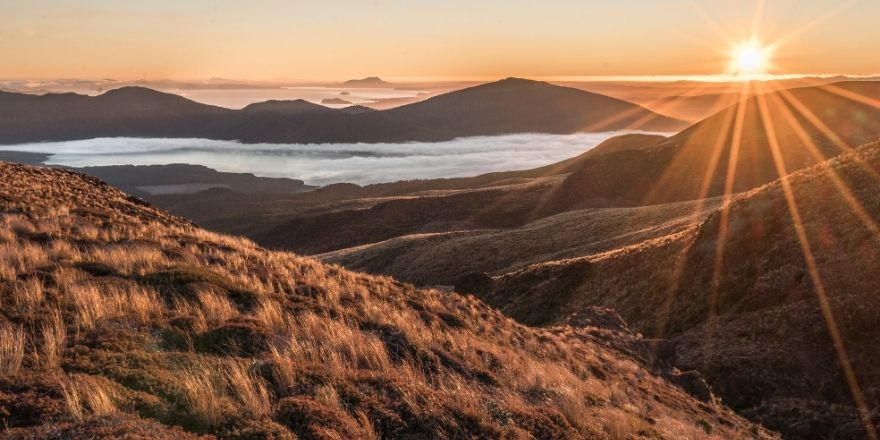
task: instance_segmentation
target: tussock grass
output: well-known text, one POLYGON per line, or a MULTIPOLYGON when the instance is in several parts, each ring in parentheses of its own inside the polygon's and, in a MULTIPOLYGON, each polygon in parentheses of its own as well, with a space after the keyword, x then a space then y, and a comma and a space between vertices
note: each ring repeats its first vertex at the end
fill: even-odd
POLYGON ((44 293, 43 286, 40 280, 36 278, 29 278, 28 280, 15 282, 12 286, 10 295, 13 304, 21 313, 32 313, 40 306, 44 298, 44 293))
POLYGON ((25 334, 24 330, 17 326, 7 323, 0 323, 0 376, 7 377, 17 375, 21 367, 25 352, 25 334))
MULTIPOLYGON (((476 299, 432 290, 419 290, 386 277, 367 276, 296 255, 263 250, 247 240, 210 233, 164 213, 133 203, 121 193, 72 173, 0 164, 0 195, 0 231, 0 277, 4 293, 18 287, 16 295, 4 295, 0 331, 0 375, 22 375, 36 389, 49 376, 61 388, 53 394, 72 419, 85 421, 93 416, 116 417, 123 413, 222 437, 379 438, 420 438, 527 437, 576 438, 605 436, 596 415, 600 408, 613 407, 634 417, 663 417, 686 422, 705 412, 697 403, 647 370, 638 362, 581 331, 553 332, 519 325, 476 299), (652 391, 631 392, 617 402, 608 398, 612 388, 652 391), (29 341, 23 328, 34 329, 29 341), (604 370, 602 379, 590 372, 604 370)), ((750 425, 723 409, 716 414, 719 436, 767 437, 763 431, 748 433, 750 425)), ((652 428, 657 437, 668 433, 652 428)))
POLYGON ((220 424, 224 414, 224 396, 216 374, 212 371, 203 367, 199 369, 192 369, 183 373, 179 378, 179 383, 184 395, 189 414, 199 422, 210 428, 215 427, 220 424))
POLYGON ((109 415, 118 411, 115 401, 119 399, 103 379, 84 375, 75 375, 62 382, 62 391, 69 415, 76 420, 81 420, 90 415, 103 416, 109 415))
POLYGON ((68 300, 73 306, 76 312, 76 322, 79 328, 90 329, 95 328, 100 321, 117 318, 128 318, 140 324, 146 324, 154 317, 162 315, 165 311, 156 291, 149 287, 129 282, 107 283, 96 283, 88 282, 69 286, 64 290, 68 300))
POLYGON ((225 363, 202 363, 191 367, 178 377, 179 385, 184 397, 189 414, 200 424, 207 428, 217 427, 228 417, 243 414, 254 419, 261 419, 270 413, 272 400, 268 386, 263 378, 255 372, 251 365, 241 361, 232 361, 225 363))
POLYGON ((0 279, 8 281, 14 281, 17 274, 29 273, 47 264, 49 259, 46 251, 42 246, 28 242, 22 242, 18 242, 0 245, 0 279))
POLYGON ((41 362, 46 369, 56 369, 60 368, 60 364, 66 344, 67 338, 66 326, 64 322, 60 311, 56 310, 48 315, 47 321, 43 323, 41 327, 42 343, 40 354, 41 362))
POLYGON ((252 418, 258 419, 268 415, 270 413, 271 403, 269 390, 265 380, 248 365, 242 362, 233 362, 226 365, 224 373, 226 384, 229 394, 233 397, 239 408, 252 418))

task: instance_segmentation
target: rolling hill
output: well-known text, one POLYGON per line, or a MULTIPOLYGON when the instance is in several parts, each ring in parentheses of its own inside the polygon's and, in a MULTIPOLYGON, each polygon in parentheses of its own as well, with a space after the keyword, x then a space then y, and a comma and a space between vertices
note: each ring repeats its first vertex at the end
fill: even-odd
POLYGON ((200 104, 181 97, 141 87, 124 87, 94 97, 72 94, 31 95, 0 92, 0 144, 126 136, 133 137, 195 137, 248 142, 306 142, 310 143, 436 141, 449 140, 457 137, 527 132, 563 133, 611 131, 625 128, 658 131, 676 131, 685 127, 685 123, 656 114, 630 103, 601 95, 542 82, 511 78, 437 96, 427 100, 383 111, 365 111, 360 108, 337 110, 300 100, 288 101, 269 101, 250 105, 241 110, 232 110, 200 104))
MULTIPOLYGON (((625 129, 672 132, 685 128, 687 124, 652 112, 625 101, 577 89, 553 85, 549 83, 516 78, 508 78, 494 83, 480 85, 444 94, 419 102, 387 110, 382 112, 405 124, 439 128, 445 131, 452 129, 466 136, 485 135, 519 132, 565 133, 612 131, 625 129)), ((439 137, 431 140, 442 140, 447 138, 439 137)))
MULTIPOLYGON (((719 196, 725 193, 733 141, 732 129, 739 110, 734 106, 671 137, 637 134, 615 137, 575 158, 536 169, 496 173, 467 178, 388 183, 361 187, 338 185, 301 196, 248 201, 247 217, 220 206, 210 211, 206 207, 223 201, 212 194, 154 199, 156 203, 213 228, 247 235, 265 246, 309 253, 323 253, 377 242, 411 234, 455 232, 476 229, 520 227, 541 218, 580 209, 650 206, 719 196)), ((864 81, 795 89, 761 95, 773 117, 787 171, 796 171, 846 151, 866 140, 880 137, 880 104, 873 104, 880 95, 880 82, 864 81), (864 99, 862 103, 839 93, 856 93, 864 99), (814 124, 840 134, 829 136, 814 124), (799 123, 790 123, 789 115, 799 123)), ((758 107, 758 96, 743 102, 741 116, 742 136, 739 140, 730 192, 744 192, 772 181, 778 177, 758 107)))
POLYGON ((46 141, 54 141, 123 136, 146 137, 197 137, 206 132, 216 129, 216 125, 233 111, 197 103, 176 95, 164 93, 141 87, 122 87, 94 97, 70 93, 37 95, 0 92, 0 144, 46 141))
POLYGON ((610 252, 537 263, 498 276, 473 292, 520 321, 536 324, 562 322, 567 315, 587 305, 615 308, 631 327, 650 336, 672 338, 669 360, 682 369, 699 369, 722 398, 736 409, 792 438, 866 438, 858 407, 861 399, 866 415, 876 426, 880 407, 880 373, 875 342, 880 335, 875 318, 880 306, 878 278, 873 275, 880 260, 880 239, 876 227, 880 214, 877 173, 880 169, 880 144, 874 143, 789 176, 791 195, 797 206, 797 216, 791 212, 783 180, 737 196, 729 206, 729 233, 720 236, 722 213, 718 210, 687 230, 610 252), (723 246, 723 256, 716 267, 718 247, 723 246), (858 401, 851 389, 858 389, 858 401))
POLYGON ((471 297, 414 288, 389 278, 364 275, 289 254, 266 251, 243 239, 209 233, 126 195, 93 178, 68 171, 0 163, 0 414, 5 438, 143 438, 186 439, 212 435, 235 439, 394 438, 775 438, 773 434, 738 417, 705 394, 701 402, 667 381, 677 373, 657 370, 639 337, 622 329, 561 326, 544 330, 520 325, 471 297))
POLYGON ((559 212, 582 207, 607 205, 630 206, 688 200, 724 194, 729 179, 731 192, 746 191, 774 180, 778 177, 758 103, 763 99, 773 117, 782 157, 790 171, 801 169, 880 137, 880 82, 845 82, 828 85, 793 89, 756 96, 700 122, 660 143, 599 156, 585 164, 559 187, 546 205, 549 212, 559 212), (842 94, 858 95, 862 100, 858 101, 842 94))
POLYGON ((516 228, 470 229, 445 232, 404 235, 376 243, 352 247, 317 255, 322 261, 339 264, 351 269, 371 273, 391 275, 398 279, 420 285, 453 285, 474 272, 480 272, 496 276, 542 262, 603 253, 638 244, 645 241, 682 232, 718 208, 721 200, 717 198, 702 203, 686 202, 631 208, 598 208, 572 211, 544 218, 516 228))

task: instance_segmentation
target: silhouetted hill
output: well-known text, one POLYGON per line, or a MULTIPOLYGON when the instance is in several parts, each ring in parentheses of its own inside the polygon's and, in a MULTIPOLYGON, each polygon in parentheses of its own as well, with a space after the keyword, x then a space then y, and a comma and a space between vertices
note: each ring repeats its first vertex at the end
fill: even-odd
POLYGON ((163 93, 141 87, 123 87, 95 97, 70 93, 60 94, 32 95, 9 93, 0 93, 0 143, 12 143, 80 139, 99 137, 127 136, 146 137, 197 137, 211 130, 233 111, 222 108, 200 104, 172 94, 163 93))
POLYGON ((352 203, 348 209, 317 210, 318 212, 299 212, 281 222, 276 222, 266 229, 264 221, 259 217, 242 220, 246 226, 241 229, 255 240, 275 248, 295 250, 302 253, 320 253, 368 243, 372 243, 407 234, 441 232, 479 228, 494 228, 518 226, 528 218, 547 190, 546 184, 538 184, 518 186, 514 189, 506 188, 488 188, 484 190, 455 192, 436 196, 391 198, 373 201, 372 206, 352 203))
MULTIPOLYGON (((537 169, 486 174, 470 178, 425 180, 371 185, 361 188, 348 188, 344 196, 320 190, 306 198, 261 201, 249 204, 249 218, 240 217, 231 223, 224 220, 227 210, 222 206, 210 211, 204 207, 218 201, 194 197, 157 200, 184 215, 198 214, 200 221, 217 226, 234 224, 236 232, 258 239, 263 245, 312 252, 326 252, 420 232, 449 232, 467 228, 515 227, 556 213, 585 208, 638 206, 697 199, 703 192, 710 197, 724 193, 737 107, 732 107, 670 138, 638 134, 616 137, 577 157, 537 169), (379 197, 424 196, 428 192, 434 197, 454 197, 429 201, 413 200, 382 201, 379 197), (446 206, 434 216, 409 214, 429 206, 446 206), (341 229, 360 230, 358 234, 336 234, 321 226, 323 221, 341 229), (495 192, 496 196, 455 193, 487 190, 494 186, 512 186, 495 192), (530 180, 552 178, 537 187, 515 187, 530 180), (364 201, 351 203, 351 212, 335 202, 341 198, 364 201), (702 184, 714 161, 716 170, 702 184), (327 209, 320 207, 322 196, 326 196, 327 209), (293 228, 302 234, 291 234, 287 227, 293 228), (459 203, 471 210, 454 208, 459 203), (187 205, 198 206, 198 210, 190 210, 187 205), (300 206, 309 206, 309 212, 304 212, 300 206), (375 221, 373 215, 381 216, 382 221, 375 221)), ((787 170, 794 171, 845 151, 845 147, 880 135, 880 109, 870 104, 880 96, 880 82, 848 82, 770 94, 763 97, 779 138, 787 170), (813 122, 827 128, 840 146, 830 140, 813 122), (855 93, 863 98, 846 97, 841 94, 855 93), (811 142, 816 144, 816 154, 808 147, 811 142), (809 120, 802 113, 813 115, 809 120)), ((756 100, 752 98, 742 104, 741 140, 731 187, 732 192, 747 190, 774 180, 777 174, 756 100)), ((421 105, 436 107, 430 100, 421 105)), ((496 84, 482 87, 508 87, 496 84)))
POLYGON ((450 140, 457 137, 527 132, 563 133, 607 131, 625 128, 664 131, 674 131, 685 127, 684 123, 661 116, 629 103, 600 95, 535 81, 509 79, 435 97, 428 100, 383 111, 364 111, 360 108, 336 110, 301 100, 257 102, 237 111, 200 104, 181 97, 138 87, 120 88, 95 97, 70 94, 40 96, 6 93, 0 95, 0 140, 4 144, 52 140, 66 140, 116 136, 151 137, 193 137, 261 142, 386 142, 450 140))
POLYGON ((686 126, 683 122, 668 118, 621 100, 572 88, 558 86, 545 82, 514 78, 508 78, 503 80, 448 93, 419 102, 383 111, 396 119, 432 127, 445 127, 447 131, 455 131, 467 136, 522 132, 563 133, 610 131, 624 129, 637 129, 653 131, 677 131, 686 126))
POLYGON ((778 176, 764 124, 759 109, 759 99, 764 99, 781 147, 780 153, 789 171, 798 170, 839 154, 847 149, 880 138, 880 82, 846 82, 829 85, 793 89, 751 98, 702 121, 661 143, 599 156, 587 162, 562 185, 548 203, 546 209, 550 212, 559 212, 581 207, 610 205, 625 206, 687 200, 723 194, 730 174, 731 192, 741 192, 775 180, 778 176), (858 101, 839 93, 861 95, 858 101))
MULTIPOLYGON (((548 330, 522 326, 471 297, 433 290, 420 290, 388 278, 359 274, 290 254, 268 252, 243 239, 209 233, 133 199, 93 178, 62 170, 0 163, 0 340, 0 416, 4 439, 61 438, 69 439, 124 438, 193 439, 205 434, 238 439, 261 438, 554 438, 696 438, 710 434, 725 438, 776 438, 772 433, 747 422, 706 396, 699 402, 655 371, 642 341, 622 326, 563 326, 548 330)), ((613 313, 593 310, 584 313, 614 324, 613 313)))

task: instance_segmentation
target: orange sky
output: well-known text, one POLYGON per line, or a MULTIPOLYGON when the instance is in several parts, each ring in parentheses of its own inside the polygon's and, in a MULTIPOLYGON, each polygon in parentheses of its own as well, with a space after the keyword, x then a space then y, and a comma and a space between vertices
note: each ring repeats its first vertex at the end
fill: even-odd
POLYGON ((754 29, 761 41, 786 41, 772 55, 772 73, 867 74, 880 72, 880 41, 875 32, 880 2, 873 0, 846 2, 826 0, 647 0, 586 1, 464 0, 431 1, 263 0, 206 0, 133 2, 98 0, 0 0, 0 79, 84 78, 145 79, 197 79, 220 77, 253 80, 295 79, 302 80, 337 80, 376 74, 390 80, 421 79, 485 79, 512 75, 537 78, 580 76, 676 75, 714 75, 728 70, 731 45, 749 38, 754 29))

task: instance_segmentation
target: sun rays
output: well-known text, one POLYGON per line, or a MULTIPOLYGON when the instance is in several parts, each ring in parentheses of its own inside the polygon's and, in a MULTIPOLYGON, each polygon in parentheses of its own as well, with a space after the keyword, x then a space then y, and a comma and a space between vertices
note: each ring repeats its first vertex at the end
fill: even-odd
MULTIPOLYGON (((795 231, 811 281, 837 355, 841 367, 852 395, 856 407, 864 424, 866 433, 872 440, 878 437, 870 418, 870 413, 865 402, 859 382, 847 353, 843 339, 840 334, 835 316, 830 303, 806 230, 788 175, 770 111, 768 110, 767 99, 765 95, 759 94, 757 98, 760 114, 766 130, 770 148, 780 179, 780 181, 795 231)), ((850 194, 846 191, 845 197, 850 194)))
MULTIPOLYGON (((812 242, 791 182, 786 157, 809 157, 824 173, 851 212, 874 239, 880 241, 880 227, 846 183, 826 160, 835 154, 853 152, 853 148, 818 115, 800 100, 797 94, 774 82, 753 81, 748 75, 771 72, 775 67, 768 61, 771 53, 855 3, 850 0, 777 40, 764 45, 757 43, 763 4, 759 2, 748 43, 737 43, 731 34, 695 4, 709 25, 733 50, 730 69, 738 74, 746 74, 738 92, 740 99, 724 112, 724 117, 714 143, 703 145, 708 151, 705 169, 699 170, 701 177, 697 198, 702 200, 711 195, 711 186, 719 180, 717 175, 726 151, 727 156, 722 195, 724 201, 718 213, 719 219, 709 287, 706 299, 708 312, 704 348, 709 359, 713 341, 713 326, 719 314, 718 301, 725 270, 725 254, 731 226, 731 210, 735 202, 738 173, 745 163, 740 155, 745 133, 746 113, 756 111, 763 133, 747 133, 766 139, 766 146, 777 175, 797 243, 837 359, 868 438, 876 440, 878 436, 863 395, 858 376, 848 354, 814 251, 812 242), (783 144, 779 134, 779 127, 793 134, 783 144), (837 150, 824 153, 819 141, 837 150)), ((694 243, 685 243, 674 268, 666 300, 657 316, 657 333, 663 335, 694 243)), ((834 84, 819 84, 819 90, 867 108, 880 109, 880 100, 834 84)), ((649 203, 667 188, 665 183, 670 175, 682 172, 687 160, 686 149, 681 149, 669 163, 644 201, 649 203)), ((856 156, 854 163, 880 184, 880 174, 856 156)), ((701 203, 694 211, 694 219, 699 219, 701 203)))
MULTIPOLYGON (((726 151, 726 170, 723 174, 723 204, 720 210, 710 284, 706 293, 707 311, 706 337, 704 347, 708 360, 713 349, 713 327, 719 314, 719 296, 726 268, 725 260, 731 225, 731 211, 735 201, 739 171, 747 163, 741 155, 747 115, 757 110, 762 133, 748 133, 766 139, 766 145, 781 186, 790 219, 811 284, 841 369, 869 439, 877 439, 876 428, 872 425, 857 374, 847 353, 845 342, 841 335, 811 242, 816 237, 810 237, 789 178, 790 171, 786 163, 786 156, 797 158, 806 153, 828 177, 830 185, 842 198, 848 208, 875 240, 880 240, 880 228, 846 183, 826 160, 837 153, 849 153, 854 150, 817 115, 801 102, 796 94, 777 86, 756 82, 744 82, 740 93, 748 96, 726 112, 725 120, 714 144, 703 146, 711 149, 710 158, 703 173, 698 196, 703 198, 710 194, 709 189, 717 177, 726 151), (816 135, 837 150, 826 154, 817 144, 816 135), (794 135, 786 138, 787 144, 781 144, 778 127, 783 127, 794 135)), ((676 265, 667 300, 658 317, 658 328, 662 333, 678 289, 690 249, 687 245, 676 265)), ((837 87, 834 94, 861 105, 877 108, 869 97, 852 97, 850 91, 837 87)), ((854 156, 854 164, 880 183, 880 175, 866 163, 854 156)))

